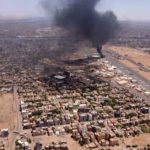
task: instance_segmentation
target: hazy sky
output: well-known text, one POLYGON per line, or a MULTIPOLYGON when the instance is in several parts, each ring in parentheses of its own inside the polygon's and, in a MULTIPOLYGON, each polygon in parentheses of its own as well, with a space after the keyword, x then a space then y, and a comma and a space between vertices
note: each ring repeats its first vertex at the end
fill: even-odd
MULTIPOLYGON (((102 4, 98 6, 97 9, 105 11, 106 10, 113 10, 120 20, 139 20, 150 21, 150 0, 102 0, 101 3, 102 4)), ((39 3, 40 0, 0 0, 0 17, 8 17, 6 18, 15 17, 19 18, 26 17, 31 17, 44 16, 44 12, 40 6, 39 3)))

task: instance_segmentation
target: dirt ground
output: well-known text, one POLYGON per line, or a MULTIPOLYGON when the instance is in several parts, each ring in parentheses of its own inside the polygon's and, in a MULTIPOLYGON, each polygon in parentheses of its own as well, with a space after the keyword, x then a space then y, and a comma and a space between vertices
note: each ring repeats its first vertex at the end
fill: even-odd
POLYGON ((137 137, 132 137, 125 139, 125 144, 128 145, 132 145, 145 146, 148 144, 150 144, 150 134, 145 134, 141 135, 137 137))
POLYGON ((127 60, 121 60, 120 62, 130 68, 134 71, 138 72, 138 74, 145 78, 145 79, 150 80, 150 72, 146 72, 140 69, 139 66, 136 65, 127 60))
POLYGON ((15 125, 16 118, 15 107, 15 103, 13 99, 13 94, 11 93, 5 94, 1 94, 0 92, 0 129, 4 128, 8 128, 10 132, 11 131, 14 129, 15 125))
MULTIPOLYGON (((45 135, 47 136, 43 136, 33 137, 34 144, 35 142, 39 142, 39 141, 43 143, 44 146, 51 143, 52 142, 66 141, 68 146, 69 150, 85 150, 85 148, 80 146, 78 143, 79 142, 74 141, 70 136, 71 135, 56 136, 57 135, 49 136, 45 135)), ((33 150, 33 147, 32 148, 33 150)))
POLYGON ((115 46, 108 45, 104 47, 108 49, 109 49, 117 53, 125 58, 125 59, 119 61, 122 63, 128 67, 129 67, 134 71, 135 71, 140 75, 144 77, 145 79, 150 80, 150 71, 146 71, 142 68, 149 69, 150 69, 150 55, 148 55, 148 54, 136 49, 127 47, 115 46))

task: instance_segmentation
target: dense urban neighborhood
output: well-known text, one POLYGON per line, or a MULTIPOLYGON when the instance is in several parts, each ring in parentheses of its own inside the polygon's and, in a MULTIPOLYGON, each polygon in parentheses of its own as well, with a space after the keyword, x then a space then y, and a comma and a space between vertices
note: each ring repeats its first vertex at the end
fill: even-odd
MULTIPOLYGON (((109 43, 104 49, 105 58, 101 59, 94 49, 92 48, 84 41, 82 46, 81 41, 74 38, 65 31, 56 27, 49 27, 47 22, 42 23, 34 22, 28 23, 12 23, 8 26, 1 22, 0 29, 0 92, 0 150, 8 149, 25 150, 89 150, 132 150, 150 150, 150 78, 145 75, 150 73, 148 69, 150 63, 141 62, 143 66, 133 61, 129 50, 129 56, 123 55, 112 46, 124 46, 120 41, 117 43, 118 39, 109 43), (133 69, 122 62, 122 60, 131 62, 143 69, 144 74, 133 69), (22 30, 23 24, 26 29, 22 30)), ((146 54, 145 59, 149 58, 147 52, 138 50, 134 53, 139 53, 146 54)))

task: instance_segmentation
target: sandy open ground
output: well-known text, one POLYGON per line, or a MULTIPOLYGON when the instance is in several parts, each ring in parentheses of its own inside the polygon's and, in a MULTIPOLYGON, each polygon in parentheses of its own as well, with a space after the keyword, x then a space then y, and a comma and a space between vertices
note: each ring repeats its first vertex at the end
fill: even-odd
POLYGON ((143 70, 145 69, 150 70, 150 55, 139 50, 132 48, 127 47, 115 46, 108 45, 104 47, 116 53, 118 53, 121 57, 122 55, 124 59, 118 60, 122 63, 133 70, 134 71, 136 72, 143 77, 148 80, 150 80, 150 71, 143 70))
POLYGON ((140 69, 139 66, 136 65, 127 60, 120 60, 120 62, 130 68, 134 71, 135 71, 140 75, 145 78, 145 79, 150 80, 150 72, 146 72, 140 69))
POLYGON ((150 144, 150 134, 145 134, 141 135, 137 137, 132 137, 125 139, 125 144, 128 145, 132 145, 145 146, 148 144, 150 144))
POLYGON ((0 129, 4 128, 8 128, 11 132, 13 130, 15 126, 16 116, 15 107, 15 103, 13 98, 13 94, 9 93, 10 94, 0 94, 0 129))
MULTIPOLYGON (((68 146, 69 150, 85 150, 85 148, 80 146, 77 141, 75 141, 69 136, 71 135, 57 136, 55 135, 51 136, 46 136, 48 135, 44 136, 33 137, 33 141, 35 142, 39 142, 38 141, 43 143, 43 145, 47 146, 45 145, 49 144, 53 142, 66 141, 68 146)), ((33 150, 33 147, 32 148, 33 150)))

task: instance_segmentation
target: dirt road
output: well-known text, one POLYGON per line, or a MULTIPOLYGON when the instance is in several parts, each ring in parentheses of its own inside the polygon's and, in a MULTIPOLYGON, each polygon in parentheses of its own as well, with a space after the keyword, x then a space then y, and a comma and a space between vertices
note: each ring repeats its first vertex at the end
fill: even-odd
POLYGON ((20 110, 20 102, 18 98, 17 90, 17 86, 14 86, 13 90, 14 98, 14 99, 16 103, 16 113, 17 119, 16 117, 17 121, 16 119, 16 125, 14 130, 9 136, 9 141, 8 150, 10 150, 14 149, 16 139, 20 133, 22 129, 21 117, 20 110))

